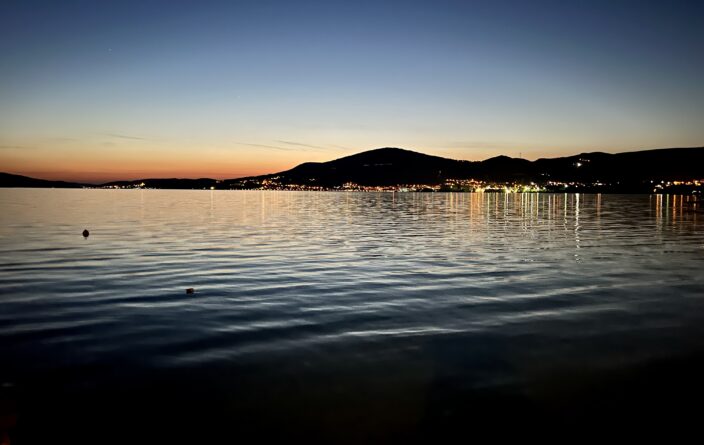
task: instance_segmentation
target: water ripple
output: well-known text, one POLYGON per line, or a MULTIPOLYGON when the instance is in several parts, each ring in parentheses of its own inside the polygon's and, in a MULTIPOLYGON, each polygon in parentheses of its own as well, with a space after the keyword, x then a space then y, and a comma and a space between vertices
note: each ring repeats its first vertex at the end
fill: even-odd
POLYGON ((126 363, 153 368, 205 367, 230 363, 263 363, 280 354, 293 354, 303 362, 416 363, 420 357, 432 357, 433 368, 446 377, 470 372, 474 386, 526 380, 515 363, 605 363, 610 358, 624 362, 704 346, 704 254, 704 219, 680 207, 687 197, 675 201, 656 196, 340 193, 60 190, 0 190, 0 206, 14 211, 0 213, 0 352, 12 362, 13 373, 97 364, 126 363), (85 227, 92 232, 86 240, 80 234, 85 227))

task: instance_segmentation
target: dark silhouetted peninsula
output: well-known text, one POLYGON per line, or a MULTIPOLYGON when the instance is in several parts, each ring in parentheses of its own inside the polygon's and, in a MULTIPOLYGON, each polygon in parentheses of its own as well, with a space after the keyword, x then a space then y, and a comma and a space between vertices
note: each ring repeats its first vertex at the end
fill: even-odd
POLYGON ((7 173, 0 173, 0 187, 15 187, 38 188, 78 188, 88 186, 88 184, 60 181, 55 181, 33 178, 25 176, 7 173))

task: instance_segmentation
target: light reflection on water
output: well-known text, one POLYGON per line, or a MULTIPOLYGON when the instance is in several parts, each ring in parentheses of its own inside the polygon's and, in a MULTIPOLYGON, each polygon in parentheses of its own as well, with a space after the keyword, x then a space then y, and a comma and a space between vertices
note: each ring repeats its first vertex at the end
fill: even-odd
POLYGON ((704 216, 689 196, 640 195, 336 193, 119 190, 56 190, 4 189, 0 193, 0 352, 4 358, 0 378, 26 386, 43 385, 43 390, 99 394, 114 386, 128 393, 155 375, 179 375, 154 394, 173 386, 202 388, 189 396, 212 405, 219 415, 247 413, 249 419, 296 417, 295 426, 344 400, 348 407, 327 426, 332 431, 359 412, 388 419, 385 427, 368 426, 362 431, 411 430, 437 424, 436 412, 468 413, 463 403, 480 390, 515 391, 530 402, 546 400, 545 380, 571 371, 606 372, 698 353, 704 345, 704 216), (225 407, 212 401, 223 393, 230 397, 225 407), (394 401, 404 399, 408 405, 400 412, 394 401), (85 227, 92 233, 86 240, 80 234, 85 227), (386 409, 396 410, 398 415, 390 420, 386 409))

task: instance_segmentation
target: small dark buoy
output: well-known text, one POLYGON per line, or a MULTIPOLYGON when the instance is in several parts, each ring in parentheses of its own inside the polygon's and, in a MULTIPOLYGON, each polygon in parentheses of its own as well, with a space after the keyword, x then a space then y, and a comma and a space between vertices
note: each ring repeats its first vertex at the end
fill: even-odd
POLYGON ((83 237, 87 238, 89 235, 90 234, 88 230, 87 229, 83 229, 85 230, 82 232, 83 237))
POLYGON ((195 293, 195 289, 193 288, 187 288, 186 290, 186 294, 193 294, 195 293))

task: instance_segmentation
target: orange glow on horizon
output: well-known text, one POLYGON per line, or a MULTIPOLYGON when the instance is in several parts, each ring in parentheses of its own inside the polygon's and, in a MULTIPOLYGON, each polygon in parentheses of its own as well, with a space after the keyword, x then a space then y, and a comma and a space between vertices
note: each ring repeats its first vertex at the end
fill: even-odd
POLYGON ((241 166, 235 166, 230 170, 225 170, 221 165, 218 171, 196 167, 190 169, 186 167, 178 169, 141 169, 137 170, 127 168, 123 169, 113 168, 103 170, 85 169, 87 170, 57 169, 46 170, 32 166, 13 168, 4 165, 2 172, 26 176, 39 179, 74 182, 94 183, 96 184, 115 181, 155 178, 189 178, 194 179, 201 178, 224 179, 232 179, 244 177, 264 175, 290 169, 294 166, 283 166, 279 168, 248 168, 241 166))
POLYGON ((0 159, 0 171, 8 173, 22 175, 40 179, 92 183, 101 183, 122 180, 130 180, 150 178, 199 178, 230 179, 251 176, 257 176, 287 170, 298 164, 294 163, 286 163, 279 160, 272 160, 266 163, 262 162, 203 162, 177 161, 157 163, 119 162, 75 162, 68 160, 62 162, 54 161, 32 162, 28 160, 10 160, 0 159))
POLYGON ((131 147, 119 151, 101 152, 81 148, 70 150, 35 149, 31 150, 7 150, 0 152, 0 171, 42 179, 91 183, 95 184, 121 180, 130 180, 150 178, 200 178, 229 179, 268 174, 290 169, 303 162, 314 160, 327 160, 339 157, 334 155, 328 158, 323 154, 323 159, 312 159, 311 153, 265 153, 254 151, 232 153, 224 150, 196 150, 180 149, 172 150, 146 148, 137 150, 131 147))

